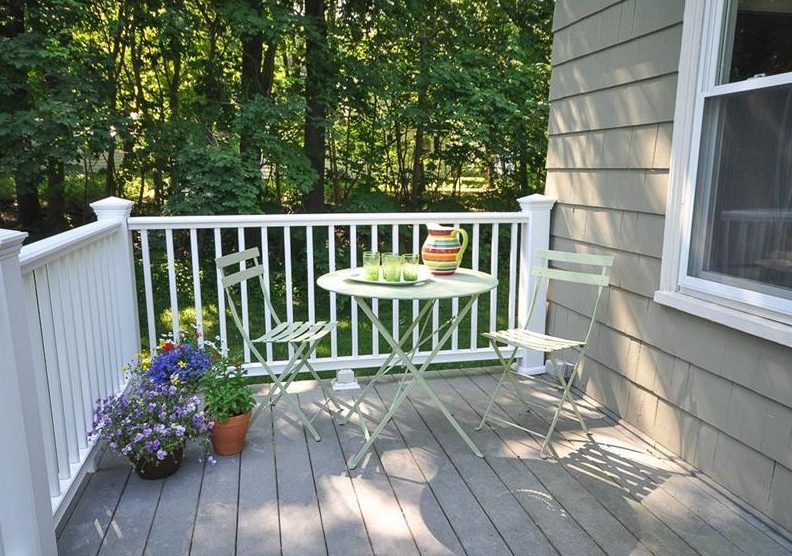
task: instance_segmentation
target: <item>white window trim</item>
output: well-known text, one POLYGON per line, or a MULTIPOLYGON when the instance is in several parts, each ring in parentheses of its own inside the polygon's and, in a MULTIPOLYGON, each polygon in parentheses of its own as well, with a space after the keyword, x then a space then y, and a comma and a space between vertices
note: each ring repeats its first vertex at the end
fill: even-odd
POLYGON ((685 4, 669 177, 669 190, 666 213, 660 282, 660 288, 654 295, 655 302, 755 335, 792 347, 792 302, 763 294, 686 275, 687 267, 700 142, 704 97, 717 93, 734 92, 790 82, 790 74, 776 75, 712 87, 707 85, 715 82, 716 60, 719 55, 719 41, 724 8, 727 0, 702 0, 685 4))

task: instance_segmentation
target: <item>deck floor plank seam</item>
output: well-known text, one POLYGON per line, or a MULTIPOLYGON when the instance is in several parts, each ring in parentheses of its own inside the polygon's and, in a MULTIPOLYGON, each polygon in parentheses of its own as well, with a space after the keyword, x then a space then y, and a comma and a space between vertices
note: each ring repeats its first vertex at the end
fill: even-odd
MULTIPOLYGON (((651 476, 647 466, 639 466, 637 472, 647 477, 654 485, 653 496, 641 498, 626 485, 624 485, 634 499, 646 507, 678 535, 683 537, 691 547, 703 554, 721 554, 740 553, 744 551, 722 532, 716 528, 706 519, 680 502, 669 490, 674 476, 666 477, 651 476)), ((477 373, 469 377, 486 393, 490 384, 493 389, 496 383, 495 377, 486 373, 477 373)), ((532 412, 523 415, 523 425, 535 425, 537 419, 545 427, 549 425, 547 417, 538 412, 532 412), (535 421, 527 421, 527 415, 534 415, 535 421)), ((559 429, 565 434, 569 434, 582 441, 589 439, 573 425, 569 430, 559 429)), ((510 413, 503 404, 504 400, 512 407, 517 407, 517 402, 509 398, 503 398, 498 402, 503 412, 510 413)), ((616 469, 611 474, 614 480, 624 482, 625 470, 616 469)), ((572 453, 580 453, 580 448, 576 448, 574 443, 562 438, 561 441, 568 444, 572 453)), ((661 463, 663 458, 653 453, 656 463, 661 463)), ((544 394, 550 394, 550 391, 545 389, 544 394)), ((606 471, 600 465, 600 472, 606 471)), ((602 419, 606 417, 597 412, 602 419)), ((680 467, 679 471, 686 474, 680 467)), ((512 418, 517 416, 512 412, 512 418)))
MULTIPOLYGON (((415 412, 464 480, 468 474, 465 469, 472 473, 480 469, 489 471, 487 488, 476 485, 473 481, 465 480, 471 492, 512 551, 517 554, 559 554, 538 526, 533 518, 519 503, 506 484, 492 467, 488 459, 481 459, 469 452, 468 448, 455 433, 441 420, 442 416, 438 411, 427 411, 427 406, 411 398, 410 402, 415 412), (507 513, 498 517, 525 520, 516 527, 509 523, 498 525, 490 512, 499 513, 499 507, 489 503, 485 506, 486 495, 501 489, 508 493, 508 498, 518 510, 512 516, 507 513), (511 542, 506 538, 516 535, 523 538, 513 538, 511 542), (434 422, 440 422, 439 426, 433 428, 434 422), (498 483, 492 486, 492 480, 498 483)), ((498 502, 506 507, 510 504, 502 498, 498 502)), ((454 409, 453 405, 447 404, 450 410, 454 409)))
MULTIPOLYGON (((470 490, 459 471, 437 442, 431 447, 440 449, 435 458, 437 466, 436 478, 441 482, 440 486, 432 486, 432 481, 426 475, 426 464, 422 465, 420 455, 416 453, 416 449, 420 447, 420 438, 427 433, 432 438, 431 430, 421 431, 412 430, 413 433, 418 432, 417 438, 414 434, 406 435, 402 428, 408 426, 409 420, 406 416, 410 411, 411 405, 406 402, 395 416, 393 423, 403 438, 413 438, 412 447, 408 443, 408 448, 416 464, 420 468, 428 486, 433 492, 443 508, 448 507, 441 502, 452 490, 450 489, 444 493, 438 491, 444 480, 452 479, 463 486, 455 495, 463 498, 466 493, 478 509, 476 513, 481 515, 495 533, 503 546, 490 546, 485 548, 487 553, 496 554, 503 548, 507 548, 509 553, 513 553, 500 532, 477 498, 470 490), (447 469, 447 473, 442 472, 447 469)), ((470 538, 466 543, 465 538, 470 536, 477 541, 488 534, 484 531, 467 531, 464 523, 445 512, 450 524, 455 530, 464 547, 470 544, 470 538)), ((375 388, 375 390, 384 404, 389 406, 393 399, 392 384, 384 384, 375 388)), ((474 553, 483 552, 484 547, 478 547, 474 546, 469 548, 474 553)), ((463 499, 450 504, 451 510, 459 503, 463 503, 463 499)), ((475 516, 471 516, 474 528, 478 521, 475 516)), ((466 513, 472 510, 470 506, 466 506, 466 513)))
MULTIPOLYGON (((97 472, 90 474, 59 529, 58 547, 60 555, 181 555, 324 554, 342 556, 349 554, 487 554, 645 554, 664 555, 727 554, 792 555, 792 546, 783 530, 775 530, 747 505, 716 488, 693 468, 617 420, 584 395, 575 396, 592 433, 585 436, 572 421, 562 420, 553 443, 554 457, 544 462, 538 456, 541 438, 493 421, 478 432, 473 431, 498 380, 491 367, 433 372, 427 379, 431 388, 486 455, 482 460, 470 451, 423 389, 417 385, 357 469, 349 470, 348 463, 365 440, 356 418, 344 426, 320 405, 327 401, 316 383, 304 380, 292 385, 289 395, 312 417, 322 439, 318 444, 307 434, 290 408, 278 407, 255 413, 242 454, 218 458, 215 467, 205 463, 205 445, 191 441, 179 473, 159 482, 142 481, 123 458, 107 451, 101 458, 97 472)), ((495 413, 535 430, 546 431, 552 414, 526 409, 511 393, 501 392, 495 399, 495 413)), ((382 417, 393 400, 400 377, 388 377, 377 385, 362 407, 372 424, 382 417)), ((546 386, 530 384, 524 394, 536 401, 560 394, 546 386)), ((257 396, 269 390, 269 385, 260 385, 257 396)))

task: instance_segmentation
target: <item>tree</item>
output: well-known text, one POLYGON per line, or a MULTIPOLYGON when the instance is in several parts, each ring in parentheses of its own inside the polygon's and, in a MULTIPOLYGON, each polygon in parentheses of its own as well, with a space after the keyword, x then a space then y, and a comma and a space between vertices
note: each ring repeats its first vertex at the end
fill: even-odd
POLYGON ((304 143, 306 155, 316 176, 306 197, 306 209, 312 212, 322 212, 324 208, 324 182, 325 176, 327 96, 326 91, 332 76, 329 71, 329 58, 327 42, 327 30, 325 18, 325 0, 305 0, 305 55, 306 59, 305 90, 306 108, 304 130, 304 143))

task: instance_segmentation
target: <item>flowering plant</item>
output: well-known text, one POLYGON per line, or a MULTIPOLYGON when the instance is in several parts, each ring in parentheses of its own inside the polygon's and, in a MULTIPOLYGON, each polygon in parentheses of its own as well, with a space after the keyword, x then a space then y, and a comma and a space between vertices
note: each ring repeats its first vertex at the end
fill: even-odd
MULTIPOLYGON (((184 383, 193 384, 197 382, 212 365, 212 358, 206 350, 190 341, 175 343, 167 339, 159 345, 156 355, 151 360, 145 375, 153 382, 161 385, 166 384, 179 385, 184 383)), ((196 339, 200 334, 196 331, 196 339)))
POLYGON ((105 440, 112 449, 126 456, 134 463, 147 462, 155 465, 176 451, 183 449, 187 440, 207 434, 213 428, 213 422, 209 421, 200 407, 198 396, 187 394, 183 389, 171 384, 159 384, 140 376, 133 378, 126 392, 97 401, 94 413, 91 437, 105 440))

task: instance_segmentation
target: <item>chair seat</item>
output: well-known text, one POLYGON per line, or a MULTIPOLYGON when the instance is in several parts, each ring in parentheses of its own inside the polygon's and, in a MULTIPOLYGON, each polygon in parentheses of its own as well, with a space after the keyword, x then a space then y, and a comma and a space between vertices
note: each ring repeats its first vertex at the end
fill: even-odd
POLYGON ((524 329, 518 328, 485 333, 483 335, 498 342, 510 345, 542 352, 551 352, 563 349, 585 345, 585 341, 567 339, 543 334, 524 329))
POLYGON ((254 342, 265 343, 278 343, 301 342, 315 341, 325 336, 336 327, 337 323, 332 321, 302 322, 298 321, 289 323, 280 323, 262 336, 253 340, 254 342))

